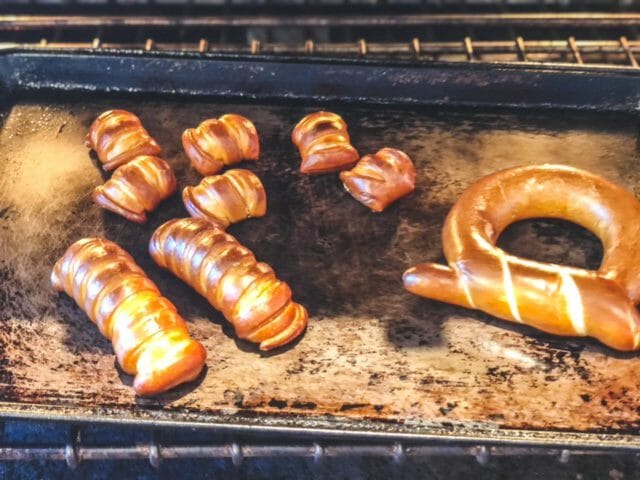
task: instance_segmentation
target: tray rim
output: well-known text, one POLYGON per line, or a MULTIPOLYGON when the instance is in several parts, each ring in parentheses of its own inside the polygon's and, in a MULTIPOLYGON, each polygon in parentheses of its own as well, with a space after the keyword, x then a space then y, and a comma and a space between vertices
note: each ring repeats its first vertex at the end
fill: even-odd
MULTIPOLYGON (((419 423, 375 422, 376 428, 369 422, 336 417, 317 417, 298 415, 286 418, 271 414, 260 414, 253 416, 175 412, 162 410, 124 409, 105 407, 90 407, 6 402, 0 400, 0 419, 24 419, 81 423, 93 422, 151 427, 203 428, 234 433, 262 433, 298 436, 441 443, 510 445, 552 448, 559 447, 624 451, 640 451, 640 433, 612 433, 592 431, 562 431, 505 429, 486 423, 419 423)), ((82 59, 86 57, 127 58, 145 61, 156 59, 204 60, 212 64, 233 62, 238 65, 258 62, 269 65, 285 64, 320 65, 330 64, 348 68, 369 67, 402 71, 408 68, 429 72, 439 71, 452 72, 464 71, 508 74, 512 72, 547 77, 571 75, 589 80, 596 78, 630 78, 634 80, 640 76, 640 69, 631 69, 626 67, 594 69, 572 64, 556 65, 439 62, 383 61, 372 59, 342 59, 283 57, 211 53, 123 50, 75 50, 0 44, 0 74, 5 94, 16 89, 29 91, 30 87, 21 83, 20 72, 12 72, 6 79, 7 67, 1 63, 10 57, 34 58, 45 62, 62 58, 82 59)), ((640 102, 629 108, 615 108, 611 111, 619 113, 640 110, 640 102)), ((56 85, 46 91, 65 91, 64 85, 56 85)), ((565 105, 547 105, 551 108, 571 109, 565 105)), ((458 107, 465 105, 460 102, 445 105, 458 107)), ((638 94, 640 99, 640 83, 636 81, 638 94)), ((399 103, 392 99, 389 104, 399 103)), ((9 104, 14 102, 10 99, 5 101, 9 104)), ((446 104, 432 103, 441 106, 446 104)))
POLYGON ((442 62, 359 58, 341 59, 337 58, 282 56, 187 51, 183 52, 130 49, 93 49, 46 47, 0 43, 0 92, 7 96, 31 91, 42 92, 77 92, 141 94, 148 93, 173 97, 223 97, 231 99, 339 102, 448 107, 520 108, 589 110, 632 113, 640 112, 640 69, 623 66, 600 66, 595 65, 481 62, 442 62), (85 79, 109 61, 116 62, 99 84, 85 79), (161 87, 159 78, 167 79, 170 74, 172 81, 161 87), (216 78, 216 82, 203 82, 199 78, 216 78), (87 58, 94 62, 87 68, 87 58))

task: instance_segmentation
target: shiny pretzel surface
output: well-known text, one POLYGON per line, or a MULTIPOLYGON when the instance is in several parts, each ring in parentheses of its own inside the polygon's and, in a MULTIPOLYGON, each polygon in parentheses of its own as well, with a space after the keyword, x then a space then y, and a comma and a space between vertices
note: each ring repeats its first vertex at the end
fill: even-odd
POLYGON ((139 223, 146 223, 146 214, 156 209, 160 202, 170 196, 176 190, 176 180, 173 172, 168 163, 158 157, 145 155, 137 157, 126 164, 118 167, 109 180, 102 185, 95 188, 92 197, 95 203, 132 221, 139 223))
POLYGON ((389 205, 398 199, 412 192, 415 187, 415 169, 413 163, 407 154, 399 150, 391 148, 383 148, 375 154, 363 156, 352 170, 342 171, 339 176, 346 190, 356 199, 375 212, 381 212, 389 205))
POLYGON ((216 173, 226 166, 231 166, 245 160, 258 160, 260 152, 260 145, 257 131, 253 123, 245 117, 235 114, 226 114, 217 119, 208 119, 199 124, 196 128, 191 128, 184 131, 182 137, 183 148, 193 167, 202 175, 211 175, 216 173))
POLYGON ((343 170, 351 167, 355 164, 359 157, 357 150, 351 145, 346 123, 338 114, 321 111, 307 115, 297 124, 292 133, 292 141, 298 147, 302 160, 300 167, 301 172, 307 174, 320 174, 343 170))
POLYGON ((128 162, 141 155, 149 155, 156 156, 160 154, 161 149, 157 142, 152 138, 142 124, 139 118, 133 113, 123 110, 108 110, 98 116, 91 126, 86 138, 86 145, 95 151, 105 171, 110 171, 128 162))
POLYGON ((183 199, 185 207, 191 216, 209 221, 225 229, 230 225, 246 219, 265 216, 267 207, 266 192, 259 178, 252 171, 241 169, 231 169, 220 175, 206 177, 195 187, 187 186, 183 191, 183 199))
POLYGON ((615 349, 623 351, 637 350, 640 346, 640 316, 635 306, 640 300, 640 202, 628 191, 603 178, 585 171, 559 165, 543 165, 509 169, 483 178, 467 189, 449 213, 443 229, 443 246, 448 266, 430 263, 415 266, 404 273, 405 288, 418 295, 483 311, 500 318, 529 325, 549 333, 567 336, 590 336, 615 349), (510 255, 495 246, 498 237, 510 223, 529 218, 555 218, 569 220, 590 230, 600 238, 605 248, 601 267, 594 271, 532 261, 510 255))
POLYGON ((74 242, 56 263, 51 274, 51 280, 54 288, 71 296, 97 326, 102 334, 111 340, 119 363, 125 372, 135 376, 134 387, 138 395, 154 395, 170 389, 179 384, 193 380, 198 376, 205 363, 206 353, 202 345, 190 337, 186 324, 172 303, 161 295, 157 287, 147 276, 128 253, 111 241, 98 238, 87 238, 74 242))
POLYGON ((152 258, 161 267, 167 269, 187 283, 208 300, 213 307, 220 311, 233 326, 238 337, 259 344, 261 350, 268 350, 287 344, 302 334, 306 328, 308 317, 306 309, 292 300, 292 291, 286 283, 276 278, 274 271, 269 265, 257 261, 252 252, 220 228, 201 219, 189 218, 171 220, 158 228, 152 236, 149 247, 152 258))

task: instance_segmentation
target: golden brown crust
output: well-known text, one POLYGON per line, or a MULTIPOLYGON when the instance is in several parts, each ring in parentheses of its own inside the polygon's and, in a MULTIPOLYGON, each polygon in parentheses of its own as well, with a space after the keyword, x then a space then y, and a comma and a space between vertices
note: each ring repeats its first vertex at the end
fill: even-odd
POLYGON ((111 340, 119 363, 127 374, 135 375, 134 388, 139 395, 154 395, 196 378, 204 366, 206 353, 202 345, 190 337, 185 322, 168 299, 162 297, 157 287, 144 273, 130 255, 113 242, 97 238, 87 238, 75 242, 55 264, 51 277, 53 287, 70 295, 99 328, 102 334, 111 340))
POLYGON ((86 138, 86 145, 95 151, 105 171, 110 171, 140 155, 149 155, 156 156, 160 154, 161 150, 158 144, 148 133, 137 116, 130 112, 122 110, 110 110, 102 113, 92 124, 86 138))
POLYGON ((380 212, 396 200, 412 192, 415 186, 415 169, 411 160, 404 152, 391 148, 383 148, 373 155, 367 155, 361 158, 353 169, 341 172, 339 176, 346 190, 356 199, 375 212, 380 212))
POLYGON ((225 229, 231 224, 250 218, 265 216, 267 206, 266 193, 260 180, 252 171, 240 169, 232 169, 221 175, 210 176, 206 177, 195 187, 188 186, 183 191, 183 199, 185 207, 192 217, 203 219, 225 229))
POLYGON ((167 269, 187 283, 208 300, 213 307, 219 310, 234 327, 237 335, 241 338, 259 344, 261 350, 270 350, 290 342, 302 334, 306 327, 308 316, 305 308, 292 300, 292 293, 287 284, 277 279, 271 267, 256 260, 252 252, 218 227, 200 219, 173 219, 159 227, 152 236, 149 248, 153 260, 160 266, 167 269))
POLYGON ((300 171, 306 174, 320 174, 347 169, 351 167, 357 162, 359 155, 355 148, 351 145, 346 123, 338 114, 321 111, 307 115, 297 124, 292 133, 292 141, 298 148, 302 159, 300 171))
POLYGON ((260 151, 259 138, 254 124, 245 117, 235 114, 226 114, 217 119, 209 119, 202 122, 198 127, 185 130, 182 136, 182 141, 185 152, 193 167, 202 175, 211 175, 217 173, 225 166, 233 165, 245 160, 258 160, 260 151))
POLYGON ((635 306, 640 300, 640 202, 628 191, 602 178, 585 171, 558 165, 543 165, 509 169, 484 177, 466 190, 449 213, 443 231, 443 247, 450 267, 429 263, 410 268, 404 275, 405 288, 418 295, 481 310, 500 318, 530 325, 549 333, 568 336, 590 336, 613 348, 624 351, 637 350, 640 346, 640 316, 635 306), (602 240, 604 248, 603 262, 597 272, 537 262, 512 256, 495 246, 498 237, 510 223, 535 217, 567 219, 589 229, 602 240))
POLYGON ((176 190, 176 180, 172 170, 168 163, 158 157, 150 156, 140 156, 126 164, 119 167, 105 184, 95 188, 92 197, 95 203, 132 221, 143 224, 146 220, 146 213, 154 210, 162 200, 170 196, 176 190))

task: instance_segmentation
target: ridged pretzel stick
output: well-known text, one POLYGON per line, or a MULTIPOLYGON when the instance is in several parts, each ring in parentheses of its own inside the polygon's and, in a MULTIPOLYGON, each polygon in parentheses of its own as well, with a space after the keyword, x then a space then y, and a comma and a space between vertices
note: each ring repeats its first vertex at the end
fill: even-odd
POLYGON ((75 242, 55 264, 51 277, 53 287, 70 295, 97 326, 102 334, 111 340, 119 363, 125 372, 135 376, 134 387, 138 395, 154 395, 196 378, 204 366, 206 353, 202 345, 190 337, 185 322, 170 301, 162 296, 157 287, 146 275, 129 254, 113 242, 98 238, 87 238, 75 242))
POLYGON ((187 283, 208 300, 213 307, 221 311, 227 320, 233 325, 238 337, 259 344, 261 350, 269 350, 286 344, 302 334, 307 324, 308 315, 305 308, 292 300, 292 291, 286 283, 278 279, 269 265, 257 261, 252 252, 218 227, 200 219, 188 218, 171 220, 158 228, 152 236, 149 248, 153 260, 160 266, 167 269, 187 283))

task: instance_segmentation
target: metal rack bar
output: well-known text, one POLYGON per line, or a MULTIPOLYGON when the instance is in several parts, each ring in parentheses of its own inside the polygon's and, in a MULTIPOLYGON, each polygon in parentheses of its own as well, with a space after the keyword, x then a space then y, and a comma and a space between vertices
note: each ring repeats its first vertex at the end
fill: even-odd
POLYGON ((568 38, 568 42, 567 43, 576 63, 580 65, 583 65, 584 63, 583 59, 576 41, 574 37, 573 38, 572 36, 568 38))
MULTIPOLYGON (((364 39, 354 42, 316 42, 309 40, 298 43, 264 43, 254 39, 248 44, 230 44, 210 43, 205 38, 196 43, 160 43, 149 37, 143 44, 133 43, 116 44, 103 42, 98 36, 90 42, 51 42, 45 38, 38 43, 28 45, 37 48, 68 49, 127 49, 149 51, 179 51, 231 53, 245 53, 273 55, 315 55, 364 56, 402 55, 416 59, 429 59, 478 61, 482 59, 512 62, 523 61, 529 62, 564 63, 567 56, 580 65, 595 65, 612 64, 611 55, 618 65, 638 68, 638 63, 633 54, 633 50, 640 47, 640 40, 629 40, 622 36, 619 40, 577 40, 571 37, 566 40, 526 40, 518 36, 516 40, 480 41, 465 37, 462 42, 421 41, 416 38, 409 42, 370 42, 364 39), (491 55, 502 57, 491 59, 491 55)), ((0 47, 18 46, 18 44, 3 43, 0 47)))
POLYGON ((518 36, 516 39, 515 44, 518 57, 519 60, 525 62, 527 61, 527 51, 525 42, 523 38, 524 37, 518 36))
POLYGON ((467 36, 467 37, 464 38, 464 43, 463 41, 465 53, 468 61, 473 61, 474 59, 474 50, 471 38, 467 36))
POLYGON ((0 30, 42 29, 54 26, 60 29, 69 29, 107 27, 183 28, 204 27, 393 27, 415 26, 419 27, 452 26, 484 28, 507 27, 564 28, 578 28, 635 27, 640 26, 640 13, 497 13, 484 14, 413 14, 381 15, 377 14, 345 15, 230 15, 208 16, 140 16, 110 15, 105 16, 59 15, 0 15, 0 30))
POLYGON ((638 68, 638 63, 632 51, 632 47, 629 42, 625 36, 621 36, 619 41, 621 46, 625 52, 629 61, 630 65, 635 68, 638 68))
POLYGON ((602 455, 607 452, 592 450, 571 451, 564 449, 551 449, 522 447, 480 446, 473 447, 428 445, 406 446, 400 443, 386 444, 365 444, 321 445, 317 443, 243 444, 237 442, 187 445, 162 445, 155 436, 148 444, 141 444, 121 446, 94 446, 82 444, 78 433, 77 440, 64 445, 56 446, 37 445, 0 447, 0 461, 32 461, 36 460, 65 461, 72 470, 84 461, 117 460, 136 459, 149 461, 151 465, 157 468, 163 460, 188 459, 230 459, 238 466, 246 459, 282 457, 313 458, 316 463, 328 458, 349 457, 383 457, 395 462, 402 462, 404 458, 439 456, 456 457, 474 457, 480 465, 487 465, 493 457, 526 456, 535 456, 553 458, 563 463, 567 462, 571 456, 602 455))
MULTIPOLYGON (((524 48, 527 54, 536 53, 571 53, 569 41, 555 40, 523 40, 521 36, 518 40, 479 41, 466 37, 463 42, 430 42, 414 40, 408 43, 394 42, 385 43, 362 40, 355 43, 349 42, 315 42, 308 40, 303 43, 261 43, 261 52, 312 52, 360 53, 362 41, 366 42, 368 53, 399 53, 446 54, 451 53, 466 54, 468 50, 468 43, 472 43, 472 52, 477 53, 510 53, 517 54, 524 48)), ((640 40, 626 40, 624 45, 615 40, 572 40, 572 44, 582 53, 618 53, 627 55, 627 48, 635 49, 640 47, 640 40)), ((50 42, 46 38, 35 44, 26 44, 0 43, 5 48, 15 45, 36 45, 41 47, 78 49, 83 48, 126 49, 139 49, 145 46, 135 43, 109 43, 97 38, 90 42, 50 42)), ((158 50, 227 51, 240 51, 248 49, 246 44, 238 44, 199 42, 195 44, 187 43, 157 43, 152 39, 147 39, 147 42, 152 41, 158 50), (208 50, 200 47, 208 44, 208 50)), ((255 40, 250 43, 260 42, 255 40)))

